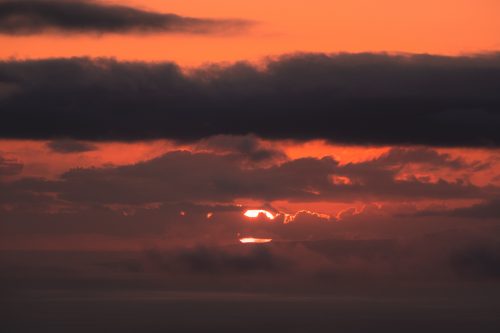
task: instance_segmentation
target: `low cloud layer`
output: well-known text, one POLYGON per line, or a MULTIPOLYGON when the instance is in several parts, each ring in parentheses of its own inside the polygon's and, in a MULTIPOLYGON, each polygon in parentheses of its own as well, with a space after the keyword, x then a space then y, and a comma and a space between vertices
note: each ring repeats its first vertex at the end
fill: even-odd
POLYGON ((494 155, 481 160, 422 147, 404 148, 396 147, 368 160, 340 164, 334 157, 291 159, 277 147, 253 137, 218 137, 203 139, 191 147, 192 151, 174 150, 155 158, 126 165, 108 165, 72 169, 55 178, 12 177, 0 182, 0 229, 5 238, 4 246, 45 246, 106 247, 108 237, 125 243, 108 245, 122 248, 136 248, 143 238, 148 245, 157 244, 161 247, 179 244, 225 244, 237 242, 239 237, 271 238, 275 241, 286 240, 313 240, 342 237, 379 238, 409 237, 441 231, 457 230, 471 240, 476 232, 486 237, 497 232, 499 187, 493 183, 471 181, 471 176, 495 177, 494 155), (267 209, 275 215, 273 221, 261 215, 253 220, 242 215, 246 209, 267 209), (68 244, 51 241, 46 245, 43 241, 54 238, 77 240, 68 244), (83 240, 87 237, 100 237, 100 240, 83 240), (33 242, 34 237, 43 243, 33 242))
POLYGON ((111 5, 88 0, 5 0, 0 0, 0 34, 15 35, 29 35, 49 32, 68 33, 92 33, 96 34, 113 33, 194 33, 198 34, 213 33, 224 33, 237 31, 247 26, 247 22, 235 20, 214 20, 179 16, 174 14, 153 12, 120 5, 111 5))
POLYGON ((470 332, 471 328, 478 332, 497 332, 500 305, 498 299, 498 251, 471 251, 462 246, 452 251, 438 241, 429 240, 416 244, 402 245, 392 241, 331 241, 307 242, 224 248, 194 248, 169 251, 123 252, 10 252, 1 259, 0 279, 3 296, 0 300, 0 308, 6 315, 2 327, 14 332, 38 331, 86 333, 89 326, 96 327, 98 332, 122 333, 149 332, 304 332, 411 332, 470 332))
POLYGON ((8 87, 0 99, 0 135, 4 138, 68 138, 98 140, 129 140, 155 138, 170 138, 180 140, 193 140, 220 134, 255 134, 263 138, 315 139, 320 138, 349 144, 424 144, 438 146, 482 146, 495 147, 500 144, 500 56, 496 54, 466 57, 454 57, 423 55, 399 56, 376 54, 343 54, 337 55, 306 54, 285 57, 269 61, 264 70, 245 63, 238 63, 227 67, 209 66, 186 73, 173 63, 120 62, 113 60, 94 60, 84 58, 25 61, 5 61, 0 63, 0 87, 8 87))
POLYGON ((23 164, 16 160, 7 158, 0 155, 0 177, 5 176, 9 176, 18 174, 22 171, 23 167, 23 164))

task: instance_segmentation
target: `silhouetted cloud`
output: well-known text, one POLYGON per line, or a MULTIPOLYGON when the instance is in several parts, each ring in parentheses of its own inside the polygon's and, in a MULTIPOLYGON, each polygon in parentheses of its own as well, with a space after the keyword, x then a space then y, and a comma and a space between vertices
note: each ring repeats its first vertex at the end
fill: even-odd
POLYGON ((12 35, 28 35, 49 32, 72 33, 128 33, 132 32, 147 33, 177 32, 186 33, 222 33, 240 30, 250 23, 240 20, 216 20, 186 17, 168 13, 160 13, 138 9, 121 5, 112 5, 89 0, 0 0, 0 33, 12 35))
POLYGON ((396 180, 397 170, 372 167, 369 162, 339 166, 337 160, 327 157, 321 159, 305 158, 289 161, 271 167, 243 168, 238 157, 232 154, 219 156, 207 153, 172 152, 152 160, 133 165, 72 170, 62 175, 60 180, 51 181, 43 180, 20 181, 12 185, 17 188, 27 188, 31 191, 57 193, 65 200, 86 202, 136 204, 155 202, 199 201, 230 202, 237 198, 245 198, 261 200, 289 200, 312 201, 320 200, 348 202, 362 200, 376 200, 410 198, 414 200, 421 199, 481 198, 499 192, 496 187, 481 188, 472 184, 461 181, 446 181, 441 179, 436 182, 422 181, 418 179, 396 180), (331 178, 336 175, 347 177, 353 183, 345 184, 334 183, 331 178))
POLYGON ((201 140, 195 145, 199 149, 206 149, 217 152, 233 153, 237 153, 241 154, 253 162, 262 162, 280 160, 286 159, 286 154, 279 150, 263 146, 262 141, 257 137, 253 135, 241 136, 219 135, 201 140))
POLYGON ((46 145, 53 151, 59 153, 65 154, 78 153, 92 151, 96 150, 98 148, 94 145, 86 142, 82 142, 73 140, 54 140, 56 141, 51 141, 46 145))
POLYGON ((422 55, 397 56, 378 54, 343 54, 338 55, 304 54, 270 60, 264 70, 242 62, 227 67, 209 66, 186 73, 173 63, 120 62, 113 60, 93 60, 84 58, 23 61, 5 61, 0 63, 0 80, 11 92, 0 99, 0 135, 5 138, 57 138, 127 140, 152 138, 197 139, 220 134, 235 135, 252 133, 260 137, 302 139, 322 138, 338 142, 365 144, 423 144, 439 146, 498 146, 500 142, 500 56, 496 54, 466 57, 453 57, 422 55))
POLYGON ((84 168, 72 169, 61 175, 59 179, 44 179, 26 178, 3 184, 5 196, 0 201, 19 202, 16 197, 39 198, 49 194, 56 194, 59 200, 77 203, 141 205, 151 203, 198 202, 219 202, 232 203, 239 198, 253 199, 262 201, 287 200, 307 202, 316 201, 329 201, 342 202, 391 200, 466 199, 489 199, 499 194, 499 188, 493 185, 481 186, 475 185, 460 178, 430 180, 425 177, 398 178, 401 167, 396 163, 396 159, 401 159, 400 164, 419 164, 441 165, 441 171, 450 168, 463 174, 474 171, 477 163, 458 162, 445 154, 434 154, 425 150, 425 155, 420 148, 404 150, 397 148, 373 160, 342 165, 332 157, 316 158, 302 158, 282 161, 269 165, 254 164, 249 167, 246 155, 239 153, 227 153, 172 151, 156 158, 131 165, 84 168), (344 180, 340 183, 337 178, 344 180))

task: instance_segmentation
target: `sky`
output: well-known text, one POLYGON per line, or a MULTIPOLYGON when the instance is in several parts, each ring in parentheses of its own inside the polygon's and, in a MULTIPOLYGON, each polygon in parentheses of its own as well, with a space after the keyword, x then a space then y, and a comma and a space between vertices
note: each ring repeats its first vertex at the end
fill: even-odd
POLYGON ((489 52, 500 48, 500 39, 497 32, 500 28, 497 16, 500 6, 497 0, 474 0, 408 1, 386 0, 377 1, 365 0, 316 0, 308 1, 216 0, 212 1, 196 0, 159 0, 137 1, 127 0, 123 1, 104 1, 104 3, 124 5, 159 13, 169 13, 211 19, 235 19, 246 20, 249 24, 242 33, 228 28, 215 34, 189 34, 178 32, 167 34, 150 32, 147 36, 140 33, 133 34, 107 33, 95 31, 91 34, 68 34, 63 31, 52 35, 28 34, 5 34, 0 37, 2 58, 26 59, 56 57, 90 56, 95 57, 113 57, 118 59, 160 61, 170 60, 185 66, 194 66, 214 62, 229 62, 244 60, 258 61, 265 57, 298 52, 398 52, 444 54, 451 55, 489 52))
POLYGON ((92 0, 0 0, 0 289, 0 310, 10 331, 95 332, 233 331, 296 332, 414 332, 497 332, 500 283, 500 38, 500 2, 493 0, 396 1, 392 0, 228 1, 179 0, 117 1, 92 0), (196 314, 198 322, 182 319, 196 314))

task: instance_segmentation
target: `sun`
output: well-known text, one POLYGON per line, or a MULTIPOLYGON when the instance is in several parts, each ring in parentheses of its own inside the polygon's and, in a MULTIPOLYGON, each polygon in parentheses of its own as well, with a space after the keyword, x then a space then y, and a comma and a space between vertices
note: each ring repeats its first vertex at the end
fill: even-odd
POLYGON ((248 210, 243 214, 247 217, 252 218, 257 218, 261 214, 265 215, 268 219, 272 220, 275 219, 276 216, 270 212, 266 210, 259 209, 257 210, 248 210))
POLYGON ((269 238, 262 238, 244 237, 246 238, 241 238, 238 240, 242 243, 269 243, 273 240, 269 238))

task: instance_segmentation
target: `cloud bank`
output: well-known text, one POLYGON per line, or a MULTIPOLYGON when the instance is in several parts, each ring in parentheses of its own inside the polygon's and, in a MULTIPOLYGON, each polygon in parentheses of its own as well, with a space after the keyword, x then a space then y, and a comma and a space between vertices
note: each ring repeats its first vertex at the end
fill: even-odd
POLYGON ((304 158, 289 160, 270 166, 258 164, 248 167, 247 158, 237 153, 216 154, 208 152, 173 151, 151 160, 130 165, 72 169, 56 180, 36 179, 25 178, 5 184, 4 189, 13 198, 20 194, 47 193, 57 193, 59 198, 73 202, 107 204, 144 204, 158 202, 224 202, 231 203, 238 198, 243 198, 268 201, 279 200, 288 200, 305 202, 324 201, 346 202, 382 200, 469 199, 481 199, 499 195, 498 187, 491 185, 480 187, 461 178, 447 180, 410 176, 400 180, 401 164, 423 164, 431 174, 438 168, 449 171, 458 168, 463 175, 474 172, 477 163, 467 163, 424 149, 394 149, 378 158, 364 162, 341 165, 332 157, 316 158, 304 158))
POLYGON ((66 138, 96 140, 129 140, 159 138, 194 140, 217 134, 254 134, 264 138, 305 140, 322 139, 351 144, 421 144, 437 146, 480 146, 497 147, 500 143, 500 56, 496 54, 466 57, 454 57, 423 55, 345 54, 335 55, 303 54, 270 60, 263 69, 242 62, 227 66, 211 66, 195 69, 187 73, 173 63, 120 62, 115 60, 78 58, 25 61, 4 61, 0 63, 0 87, 10 87, 0 98, 0 135, 4 138, 26 138, 45 139, 66 138))

